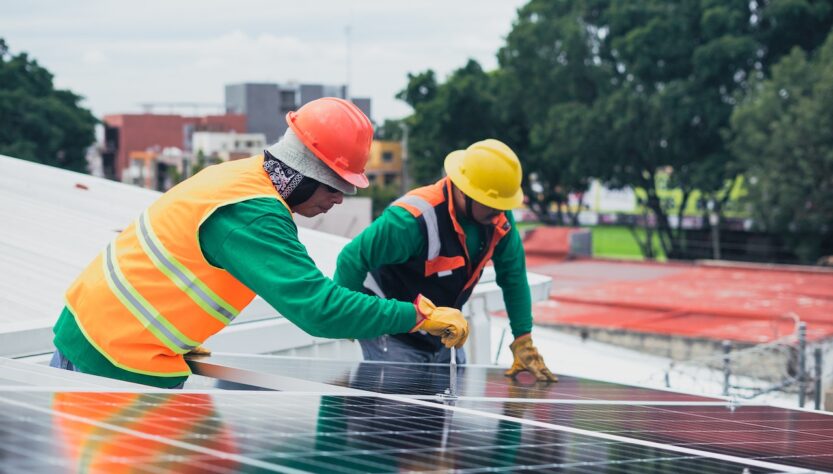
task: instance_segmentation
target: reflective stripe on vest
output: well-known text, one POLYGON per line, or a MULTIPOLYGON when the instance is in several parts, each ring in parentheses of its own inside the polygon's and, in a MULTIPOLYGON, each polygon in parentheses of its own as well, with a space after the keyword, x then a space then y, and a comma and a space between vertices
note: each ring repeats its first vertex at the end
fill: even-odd
POLYGON ((169 322, 143 297, 134 289, 121 272, 116 255, 115 242, 111 242, 105 250, 104 269, 108 284, 115 295, 129 312, 133 315, 164 344, 175 353, 183 354, 197 347, 199 343, 186 337, 169 322))
POLYGON ((406 195, 394 202, 394 204, 399 203, 410 205, 419 210, 425 222, 427 231, 427 256, 428 260, 436 258, 440 253, 441 242, 440 239, 436 213, 433 205, 419 196, 411 195, 406 195))
POLYGON ((182 355, 226 327, 255 296, 254 292, 228 272, 207 262, 199 241, 200 226, 219 208, 248 200, 262 198, 274 199, 288 209, 263 168, 262 155, 208 167, 161 196, 117 237, 79 276, 67 290, 66 301, 86 339, 116 367, 141 374, 168 377, 189 375, 190 371, 182 355))
MULTIPOLYGON (((420 211, 421 215, 424 219, 427 231, 428 260, 436 259, 440 254, 441 246, 438 224, 435 209, 430 203, 418 196, 410 195, 405 195, 394 202, 408 205, 413 207, 420 211)), ((381 287, 371 273, 368 273, 362 285, 381 298, 387 298, 381 287)))
POLYGON ((156 236, 150 223, 147 211, 144 211, 139 218, 137 224, 139 241, 145 251, 159 270, 169 278, 198 305, 214 318, 227 325, 237 316, 238 311, 211 290, 173 256, 166 249, 156 236))

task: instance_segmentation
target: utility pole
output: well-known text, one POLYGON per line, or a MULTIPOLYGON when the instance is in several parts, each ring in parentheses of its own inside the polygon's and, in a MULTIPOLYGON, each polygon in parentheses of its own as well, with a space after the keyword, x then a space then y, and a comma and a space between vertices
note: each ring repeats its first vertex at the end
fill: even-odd
POLYGON ((715 260, 721 260, 720 237, 720 221, 719 204, 714 199, 710 199, 707 205, 709 212, 709 220, 711 231, 713 258, 715 260))
POLYGON ((409 129, 407 124, 403 121, 398 124, 403 131, 401 143, 402 147, 401 166, 402 164, 400 187, 401 185, 401 196, 408 192, 410 188, 408 168, 408 139, 409 129))
POLYGON ((351 30, 351 26, 348 24, 345 28, 346 54, 346 61, 345 65, 346 69, 346 75, 345 82, 346 80, 345 91, 345 99, 349 101, 351 97, 351 30))

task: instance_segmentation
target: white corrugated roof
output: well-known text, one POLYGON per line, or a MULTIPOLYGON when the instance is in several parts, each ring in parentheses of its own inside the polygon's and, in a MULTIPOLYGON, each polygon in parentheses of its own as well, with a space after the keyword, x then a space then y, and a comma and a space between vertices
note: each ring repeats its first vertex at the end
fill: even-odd
POLYGON ((0 155, 0 254, 0 324, 53 322, 63 305, 63 293, 84 266, 124 227, 157 197, 158 193, 110 181, 0 155))
MULTIPOLYGON (((62 309, 64 292, 78 274, 116 234, 138 216, 140 212, 158 197, 160 193, 120 183, 0 155, 0 347, 0 355, 18 355, 31 352, 33 342, 20 339, 38 339, 38 347, 50 342, 49 330, 62 309)), ((307 229, 299 229, 299 235, 313 258, 327 275, 332 276, 338 253, 348 239, 307 229)), ((276 316, 276 312, 258 297, 235 321, 246 322, 276 316)))

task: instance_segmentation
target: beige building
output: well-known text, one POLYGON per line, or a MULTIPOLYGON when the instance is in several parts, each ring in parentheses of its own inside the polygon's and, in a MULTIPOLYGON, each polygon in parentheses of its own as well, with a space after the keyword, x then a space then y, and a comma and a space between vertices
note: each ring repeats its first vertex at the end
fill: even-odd
POLYGON ((175 185, 178 181, 187 171, 183 153, 178 147, 167 147, 161 150, 156 146, 143 151, 136 150, 128 152, 128 162, 122 173, 122 182, 149 189, 160 191, 165 191, 175 185))
POLYGON ((400 141, 388 141, 374 140, 371 146, 370 157, 366 166, 366 173, 371 184, 374 185, 399 186, 401 182, 402 172, 402 146, 400 141))

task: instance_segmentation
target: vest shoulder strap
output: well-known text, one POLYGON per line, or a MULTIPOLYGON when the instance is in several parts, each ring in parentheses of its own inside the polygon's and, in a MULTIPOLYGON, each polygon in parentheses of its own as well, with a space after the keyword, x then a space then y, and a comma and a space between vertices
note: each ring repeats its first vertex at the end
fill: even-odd
POLYGON ((422 218, 425 224, 427 243, 427 258, 430 260, 436 258, 440 253, 440 247, 441 243, 436 212, 434 206, 422 197, 412 194, 408 194, 396 200, 393 204, 408 209, 411 214, 418 218, 422 218), (407 207, 412 208, 417 211, 416 213, 407 207))

